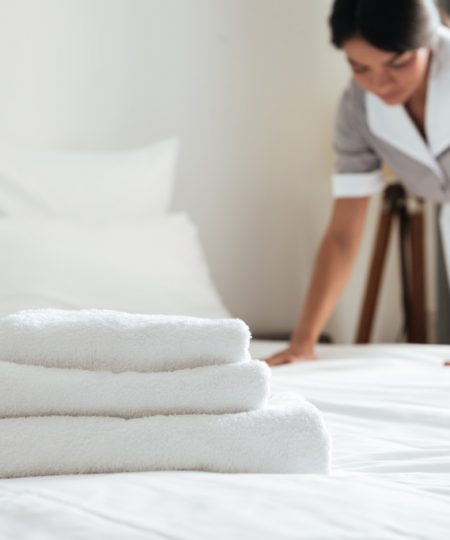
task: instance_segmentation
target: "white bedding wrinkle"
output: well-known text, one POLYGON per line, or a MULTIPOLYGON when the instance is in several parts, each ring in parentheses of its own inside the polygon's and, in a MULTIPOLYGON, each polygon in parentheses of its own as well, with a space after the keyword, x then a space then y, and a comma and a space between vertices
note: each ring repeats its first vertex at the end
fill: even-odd
POLYGON ((249 359, 250 332, 247 325, 239 319, 208 319, 193 317, 137 314, 95 309, 72 310, 44 309, 40 310, 26 310, 0 318, 0 361, 61 368, 76 368, 88 370, 105 370, 114 372, 133 371, 141 372, 168 371, 218 364, 229 364, 249 359))
MULTIPOLYGON (((294 391, 302 395, 322 412, 333 439, 333 471, 340 473, 352 472, 380 474, 421 473, 450 474, 450 368, 443 366, 444 360, 450 356, 450 346, 434 345, 403 345, 339 346, 319 346, 318 351, 319 360, 283 366, 273 370, 273 389, 294 391)), ((253 343, 252 352, 261 358, 277 347, 277 343, 253 343)))

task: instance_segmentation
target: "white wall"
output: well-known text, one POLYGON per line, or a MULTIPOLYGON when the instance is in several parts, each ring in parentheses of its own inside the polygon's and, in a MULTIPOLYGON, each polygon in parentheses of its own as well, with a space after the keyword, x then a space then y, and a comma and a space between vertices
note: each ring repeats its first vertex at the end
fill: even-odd
MULTIPOLYGON (((329 178, 332 168, 331 136, 335 104, 349 74, 340 54, 330 47, 326 22, 330 0, 0 0, 0 139, 48 147, 78 149, 112 149, 130 147, 176 133, 182 138, 181 159, 173 209, 187 209, 199 226, 214 278, 231 312, 247 320, 255 331, 292 329, 307 287, 315 250, 325 226, 331 204, 329 178)), ((353 339, 362 292, 363 277, 371 241, 373 215, 378 209, 373 206, 364 248, 350 284, 328 328, 340 342, 353 339)), ((378 319, 375 339, 387 341, 395 339, 398 328, 396 279, 391 270, 378 319)))

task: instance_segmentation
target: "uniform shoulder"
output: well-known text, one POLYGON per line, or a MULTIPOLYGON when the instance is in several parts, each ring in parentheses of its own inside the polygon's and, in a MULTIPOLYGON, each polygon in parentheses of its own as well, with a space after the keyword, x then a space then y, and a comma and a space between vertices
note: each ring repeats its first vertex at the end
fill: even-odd
POLYGON ((366 100, 365 98, 366 92, 352 79, 342 94, 338 108, 336 118, 337 125, 344 126, 342 125, 364 126, 366 118, 366 100))
POLYGON ((365 113, 365 98, 366 92, 352 79, 347 86, 343 92, 341 97, 340 104, 340 109, 342 113, 346 113, 361 114, 365 113))

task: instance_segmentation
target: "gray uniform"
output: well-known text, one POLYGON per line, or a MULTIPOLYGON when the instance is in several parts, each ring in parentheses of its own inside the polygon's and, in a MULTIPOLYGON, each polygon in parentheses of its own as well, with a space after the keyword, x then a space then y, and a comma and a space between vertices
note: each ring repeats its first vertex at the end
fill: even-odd
POLYGON ((383 189, 385 185, 380 169, 382 163, 386 163, 402 182, 409 193, 443 204, 441 215, 441 226, 448 273, 450 279, 450 203, 450 181, 450 30, 443 26, 439 30, 439 37, 431 62, 427 95, 425 126, 428 142, 425 141, 403 106, 388 106, 374 95, 363 90, 353 80, 343 95, 337 113, 335 136, 335 148, 337 155, 336 172, 333 177, 333 193, 335 197, 359 197, 371 195, 383 189))

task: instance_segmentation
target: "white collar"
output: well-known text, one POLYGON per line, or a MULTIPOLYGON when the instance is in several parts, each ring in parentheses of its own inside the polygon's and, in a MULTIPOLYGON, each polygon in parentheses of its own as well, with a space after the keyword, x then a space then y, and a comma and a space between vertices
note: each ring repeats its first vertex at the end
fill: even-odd
POLYGON ((427 97, 425 125, 428 138, 428 146, 425 142, 405 109, 402 105, 394 106, 387 105, 381 100, 371 93, 366 93, 367 118, 370 131, 378 137, 384 140, 394 147, 433 170, 438 177, 443 178, 443 173, 436 159, 446 148, 450 147, 450 30, 442 26, 439 31, 439 41, 437 49, 434 54, 430 68, 427 97))

